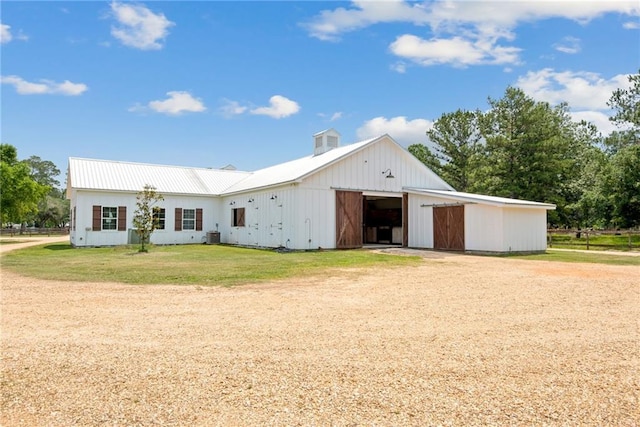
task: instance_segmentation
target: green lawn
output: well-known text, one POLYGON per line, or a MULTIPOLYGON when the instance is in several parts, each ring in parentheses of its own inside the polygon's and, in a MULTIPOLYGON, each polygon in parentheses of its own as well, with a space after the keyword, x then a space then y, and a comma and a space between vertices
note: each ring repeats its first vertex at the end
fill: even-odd
POLYGON ((640 256, 618 255, 607 254, 597 251, 588 253, 573 251, 555 250, 551 248, 544 253, 524 255, 509 255, 510 258, 545 261, 574 262, 581 263, 592 263, 616 265, 623 265, 640 266, 640 256))
POLYGON ((36 246, 9 252, 1 256, 2 267, 36 278, 76 281, 112 281, 133 284, 192 284, 218 286, 225 286, 318 274, 328 275, 334 269, 373 267, 409 267, 419 265, 422 258, 415 256, 400 256, 376 253, 366 250, 300 252, 279 253, 272 250, 260 250, 221 245, 152 246, 149 253, 138 253, 138 247, 124 247, 74 249, 68 244, 59 243, 36 246))

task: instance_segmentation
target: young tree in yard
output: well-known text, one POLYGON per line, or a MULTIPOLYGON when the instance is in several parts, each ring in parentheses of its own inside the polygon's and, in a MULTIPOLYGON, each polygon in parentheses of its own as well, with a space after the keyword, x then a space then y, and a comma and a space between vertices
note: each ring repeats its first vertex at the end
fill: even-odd
POLYGON ((33 179, 29 165, 24 161, 19 161, 17 157, 17 152, 16 148, 8 144, 0 144, 0 220, 3 224, 8 222, 17 223, 23 223, 29 215, 37 212, 38 207, 38 203, 47 193, 51 187, 40 183, 33 179))
POLYGON ((481 137, 479 123, 480 111, 472 111, 458 110, 452 113, 446 113, 436 120, 432 129, 427 131, 427 135, 434 145, 436 153, 435 157, 441 162, 440 176, 458 191, 472 191, 473 174, 476 169, 481 137))
POLYGON ((155 206, 158 202, 164 200, 163 196, 157 192, 155 187, 147 184, 137 196, 136 211, 134 212, 133 223, 137 234, 141 241, 141 246, 138 252, 147 252, 145 244, 149 242, 151 235, 157 226, 157 217, 154 216, 155 206))

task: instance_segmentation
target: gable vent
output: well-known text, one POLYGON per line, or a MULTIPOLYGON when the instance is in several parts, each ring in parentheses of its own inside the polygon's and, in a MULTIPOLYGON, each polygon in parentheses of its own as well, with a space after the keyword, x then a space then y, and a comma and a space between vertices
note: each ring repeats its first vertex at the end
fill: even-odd
POLYGON ((329 129, 319 132, 313 135, 314 145, 314 155, 319 155, 331 150, 340 146, 340 134, 334 129, 329 129))

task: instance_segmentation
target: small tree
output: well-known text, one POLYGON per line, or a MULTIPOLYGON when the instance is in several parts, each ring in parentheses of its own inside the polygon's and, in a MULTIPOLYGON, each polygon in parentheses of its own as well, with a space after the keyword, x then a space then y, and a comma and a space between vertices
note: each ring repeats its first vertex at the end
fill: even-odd
POLYGON ((134 212, 133 223, 136 229, 136 233, 139 237, 141 241, 141 246, 138 252, 145 252, 149 251, 145 247, 145 243, 149 242, 151 235, 156 228, 158 223, 158 218, 154 215, 156 202, 164 200, 163 196, 156 191, 156 188, 150 185, 146 184, 143 190, 137 194, 136 212, 134 212))

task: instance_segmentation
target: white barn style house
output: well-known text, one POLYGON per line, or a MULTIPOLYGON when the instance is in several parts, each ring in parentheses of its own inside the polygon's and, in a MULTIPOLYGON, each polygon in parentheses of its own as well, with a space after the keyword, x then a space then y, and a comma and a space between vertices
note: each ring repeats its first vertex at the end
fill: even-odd
POLYGON ((122 245, 135 242, 133 223, 137 193, 149 184, 164 196, 157 212, 159 227, 151 236, 151 242, 157 244, 182 244, 211 242, 212 235, 222 243, 260 247, 282 247, 299 250, 356 248, 376 244, 445 250, 500 252, 544 251, 546 247, 547 210, 556 208, 550 204, 457 192, 388 135, 342 146, 339 133, 331 129, 313 135, 313 155, 252 172, 243 172, 229 168, 217 169, 195 168, 76 158, 69 158, 67 195, 71 202, 71 219, 70 242, 74 247, 122 245))

